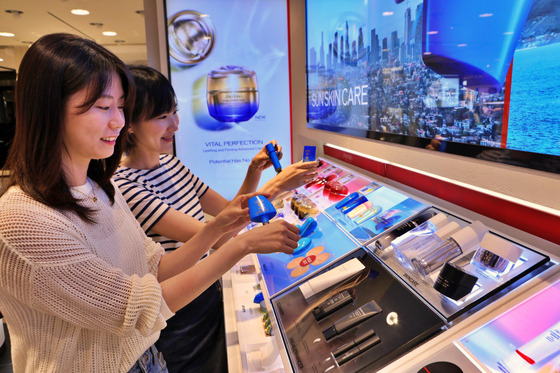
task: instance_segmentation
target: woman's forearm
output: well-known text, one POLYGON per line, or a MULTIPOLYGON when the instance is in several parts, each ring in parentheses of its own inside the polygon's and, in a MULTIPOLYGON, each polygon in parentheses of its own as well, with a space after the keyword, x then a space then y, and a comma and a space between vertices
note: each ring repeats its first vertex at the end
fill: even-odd
MULTIPOLYGON (((178 273, 162 282, 161 283, 163 296, 169 308, 175 312, 189 303, 197 297, 216 281, 237 262, 242 259, 245 254, 243 246, 238 244, 233 243, 213 254, 184 271, 178 273)), ((163 257, 168 257, 168 254, 163 257)))
POLYGON ((158 272, 158 278, 160 282, 165 280, 195 265, 201 258, 218 240, 223 234, 223 230, 216 224, 209 222, 202 225, 200 230, 186 242, 177 249, 168 254, 163 256, 160 262, 158 272))

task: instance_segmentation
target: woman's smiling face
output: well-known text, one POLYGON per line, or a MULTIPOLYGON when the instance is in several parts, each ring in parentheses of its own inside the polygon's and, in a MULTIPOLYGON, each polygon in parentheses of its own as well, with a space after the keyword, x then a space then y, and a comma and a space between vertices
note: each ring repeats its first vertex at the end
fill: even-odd
POLYGON ((136 151, 155 154, 166 153, 172 152, 173 148, 173 140, 175 132, 178 130, 179 120, 177 110, 175 107, 172 112, 164 113, 154 118, 146 120, 138 124, 132 126, 133 130, 136 151))
POLYGON ((63 141, 64 148, 63 155, 63 164, 66 170, 70 170, 80 167, 88 167, 90 160, 107 158, 113 154, 116 140, 125 124, 123 108, 125 98, 121 80, 117 74, 113 72, 110 84, 90 109, 83 113, 82 105, 87 98, 87 87, 69 97, 64 110, 63 141))

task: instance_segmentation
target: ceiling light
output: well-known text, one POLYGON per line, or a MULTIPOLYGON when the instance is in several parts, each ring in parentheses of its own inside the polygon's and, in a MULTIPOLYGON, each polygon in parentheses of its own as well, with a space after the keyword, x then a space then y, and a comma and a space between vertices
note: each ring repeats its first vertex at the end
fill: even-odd
POLYGON ((11 14, 15 17, 17 18, 17 17, 21 16, 22 13, 23 15, 23 11, 17 10, 5 10, 5 12, 11 14))
POLYGON ((394 14, 394 12, 390 11, 385 11, 387 12, 383 12, 382 15, 385 16, 390 16, 394 14))
POLYGON ((104 31, 102 34, 106 36, 116 36, 117 34, 116 32, 112 31, 104 31))
POLYGON ((72 14, 77 15, 88 15, 91 13, 87 10, 83 9, 72 9, 71 12, 72 14))
POLYGON ((15 35, 15 34, 8 32, 0 32, 0 36, 9 37, 14 37, 15 35))
POLYGON ((0 62, 4 61, 1 57, 0 59, 0 62))
POLYGON ((481 18, 484 18, 493 16, 493 13, 482 13, 484 14, 479 14, 480 19, 481 18))

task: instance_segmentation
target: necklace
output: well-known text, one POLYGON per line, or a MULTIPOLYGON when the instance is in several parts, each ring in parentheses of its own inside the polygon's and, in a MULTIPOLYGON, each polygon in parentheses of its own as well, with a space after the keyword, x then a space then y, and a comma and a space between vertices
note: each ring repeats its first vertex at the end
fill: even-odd
POLYGON ((83 192, 77 188, 74 188, 72 189, 83 195, 94 202, 98 202, 96 201, 98 200, 96 195, 94 186, 91 182, 89 178, 88 177, 87 182, 91 188, 91 191, 93 195, 93 197, 83 192))

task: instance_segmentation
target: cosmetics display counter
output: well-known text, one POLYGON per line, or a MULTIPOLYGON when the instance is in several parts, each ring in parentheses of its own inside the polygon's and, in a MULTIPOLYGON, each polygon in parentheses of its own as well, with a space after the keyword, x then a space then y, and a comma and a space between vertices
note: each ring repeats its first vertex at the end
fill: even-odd
POLYGON ((277 216, 305 227, 311 220, 315 225, 310 234, 300 240, 300 246, 293 255, 278 254, 254 256, 254 292, 264 323, 259 330, 274 337, 269 344, 278 347, 277 354, 282 357, 284 371, 311 372, 368 372, 380 370, 439 335, 452 333, 454 327, 472 314, 488 306, 494 301, 550 267, 550 258, 533 248, 510 239, 476 221, 472 221, 443 210, 331 163, 325 161, 315 182, 283 195, 275 201, 277 216))

